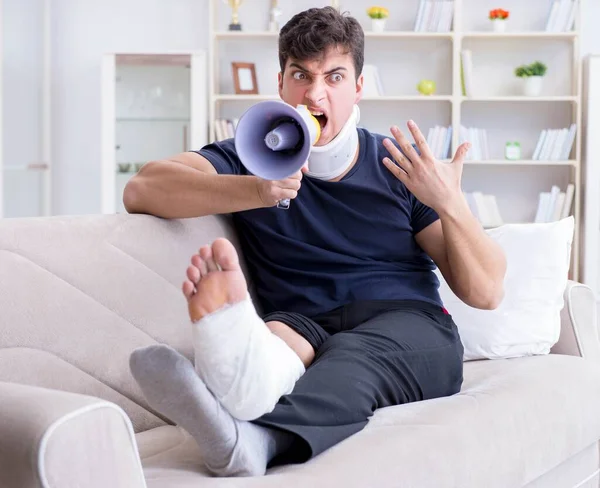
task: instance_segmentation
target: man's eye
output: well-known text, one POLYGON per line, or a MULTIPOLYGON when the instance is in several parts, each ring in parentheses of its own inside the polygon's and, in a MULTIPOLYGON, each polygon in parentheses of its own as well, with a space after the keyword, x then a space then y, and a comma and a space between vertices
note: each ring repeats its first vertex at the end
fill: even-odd
POLYGON ((331 77, 334 82, 339 82, 343 79, 342 75, 338 73, 333 73, 331 77))
POLYGON ((300 80, 305 79, 305 74, 301 72, 295 72, 293 75, 294 79, 300 80))

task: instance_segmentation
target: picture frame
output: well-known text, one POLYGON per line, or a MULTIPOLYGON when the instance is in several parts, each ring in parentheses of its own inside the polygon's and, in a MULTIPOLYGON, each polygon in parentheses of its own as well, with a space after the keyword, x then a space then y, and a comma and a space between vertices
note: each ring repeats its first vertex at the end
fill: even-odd
POLYGON ((254 63, 232 62, 232 68, 235 94, 258 94, 258 89, 255 64, 254 63))

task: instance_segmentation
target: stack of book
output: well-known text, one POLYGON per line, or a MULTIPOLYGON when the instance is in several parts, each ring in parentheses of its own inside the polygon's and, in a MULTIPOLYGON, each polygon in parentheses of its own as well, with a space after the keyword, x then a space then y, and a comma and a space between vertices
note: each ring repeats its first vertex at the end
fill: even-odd
POLYGON ((235 136, 235 131, 239 119, 235 118, 236 119, 216 119, 214 124, 215 132, 215 138, 218 142, 235 136))
POLYGON ((468 49, 462 49, 461 52, 461 81, 462 95, 468 97, 474 96, 473 89, 473 70, 472 55, 472 51, 468 49))
POLYGON ((536 146, 532 159, 535 160, 554 161, 559 160, 561 161, 568 160, 575 140, 577 125, 573 123, 569 128, 555 129, 544 129, 541 133, 536 146))
POLYGON ((384 95, 384 90, 379 73, 377 66, 370 64, 364 64, 362 73, 363 77, 363 97, 369 98, 370 97, 376 97, 384 95))
POLYGON ((548 32, 564 32, 573 30, 578 4, 578 0, 553 0, 549 13, 545 30, 548 32))
POLYGON ((452 126, 445 127, 437 125, 429 129, 427 137, 427 144, 436 159, 446 159, 450 157, 450 153, 452 137, 452 126))
POLYGON ((569 216, 571 212, 574 194, 574 185, 569 183, 565 191, 561 191, 560 187, 553 185, 549 192, 540 192, 538 205, 534 221, 538 223, 550 222, 560 220, 569 216))
POLYGON ((501 216, 495 195, 487 194, 477 191, 473 192, 464 192, 465 197, 472 213, 479 220, 483 227, 488 228, 497 227, 504 224, 503 220, 501 216))
POLYGON ((414 28, 414 32, 450 32, 452 25, 454 6, 454 0, 421 0, 419 6, 414 28))
POLYGON ((459 143, 469 142, 471 144, 471 148, 468 152, 465 159, 479 161, 490 159, 487 133, 486 129, 475 128, 471 127, 465 127, 461 123, 459 137, 459 143))

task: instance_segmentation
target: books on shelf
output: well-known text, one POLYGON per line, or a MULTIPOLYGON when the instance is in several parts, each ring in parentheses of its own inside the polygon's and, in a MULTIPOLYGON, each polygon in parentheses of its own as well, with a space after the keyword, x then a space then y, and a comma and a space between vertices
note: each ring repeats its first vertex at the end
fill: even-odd
POLYGON ((541 192, 539 196, 538 205, 534 221, 537 223, 551 222, 563 219, 570 215, 574 196, 574 184, 569 183, 565 191, 561 191, 560 187, 556 185, 552 186, 549 192, 541 192))
POLYGON ((473 74, 472 55, 472 51, 464 48, 461 52, 461 81, 462 95, 468 97, 473 97, 473 74))
POLYGON ((239 120, 238 117, 234 119, 216 119, 214 125, 215 137, 216 141, 221 141, 235 136, 235 129, 239 120))
POLYGON ((578 0, 554 0, 551 5, 545 29, 548 32, 565 32, 573 30, 578 4, 578 0))
POLYGON ((459 144, 466 142, 470 143, 471 147, 467 153, 465 159, 478 161, 490 159, 487 133, 486 129, 475 128, 471 127, 466 127, 461 124, 460 126, 459 139, 459 144))
POLYGON ((377 66, 370 64, 364 64, 362 73, 364 78, 363 85, 363 97, 376 97, 384 95, 384 91, 383 87, 377 66))
POLYGON ((504 222, 501 216, 495 195, 485 194, 479 191, 473 192, 464 192, 464 194, 470 209, 474 216, 478 219, 482 226, 487 228, 500 226, 504 224, 504 222))
MULTIPOLYGON (((553 185, 549 192, 540 192, 538 205, 533 223, 543 223, 556 221, 568 217, 571 213, 574 197, 575 184, 569 183, 563 192, 558 185, 553 185)), ((472 213, 479 220, 483 227, 488 228, 497 227, 504 224, 497 202, 495 195, 486 194, 479 191, 472 192, 464 192, 465 197, 472 213)))
POLYGON ((415 22, 414 32, 450 32, 452 27, 453 14, 454 10, 454 0, 421 0, 419 6, 415 22))
POLYGON ((554 129, 545 129, 541 132, 536 145, 532 159, 534 160, 553 161, 563 161, 568 160, 574 143, 577 128, 577 124, 573 123, 568 128, 554 129))
POLYGON ((436 159, 445 159, 449 158, 452 138, 452 126, 445 127, 437 125, 429 129, 427 137, 427 143, 433 154, 436 159))

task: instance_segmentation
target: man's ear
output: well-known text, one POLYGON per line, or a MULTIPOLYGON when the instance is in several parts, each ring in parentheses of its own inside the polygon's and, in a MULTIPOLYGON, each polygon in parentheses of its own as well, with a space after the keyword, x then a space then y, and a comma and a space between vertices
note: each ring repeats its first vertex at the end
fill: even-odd
POLYGON ((356 82, 356 89, 355 104, 359 102, 362 99, 363 91, 364 75, 361 73, 356 82))
POLYGON ((279 72, 278 75, 278 89, 279 97, 282 98, 283 86, 283 72, 279 72))

